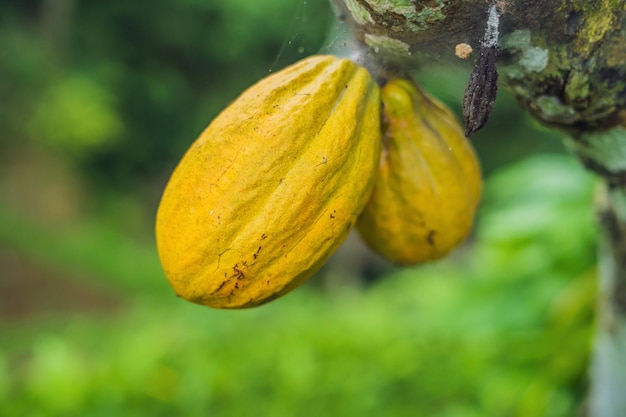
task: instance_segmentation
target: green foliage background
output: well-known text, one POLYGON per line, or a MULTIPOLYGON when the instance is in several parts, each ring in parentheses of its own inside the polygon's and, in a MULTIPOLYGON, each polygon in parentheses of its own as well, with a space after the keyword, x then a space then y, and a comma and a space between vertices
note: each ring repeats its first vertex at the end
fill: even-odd
MULTIPOLYGON (((334 24, 326 0, 227 1, 155 0, 149 6, 127 1, 25 1, 0 3, 0 363, 0 416, 135 416, 139 415, 296 416, 562 417, 575 415, 584 400, 593 318, 596 237, 591 206, 594 181, 562 150, 557 135, 538 127, 502 93, 489 125, 474 138, 488 182, 474 235, 447 260, 413 268, 397 269, 374 255, 352 238, 311 282, 287 297, 260 308, 237 312, 211 310, 175 299, 160 270, 152 236, 153 218, 161 191, 178 158, 215 114, 245 88, 271 71, 319 50, 334 24)), ((457 110, 468 73, 467 63, 447 62, 423 68, 417 76, 425 88, 457 110)))

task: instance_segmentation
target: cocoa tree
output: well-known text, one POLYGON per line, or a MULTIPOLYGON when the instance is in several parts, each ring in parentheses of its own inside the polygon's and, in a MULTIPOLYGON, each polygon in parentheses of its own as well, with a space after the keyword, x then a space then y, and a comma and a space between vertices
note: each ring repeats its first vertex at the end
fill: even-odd
POLYGON ((598 302, 598 322, 590 373, 589 416, 594 417, 626 417, 626 274, 626 1, 617 0, 333 0, 339 18, 349 26, 354 37, 370 61, 378 67, 392 66, 409 69, 425 65, 434 60, 458 59, 454 55, 475 60, 463 103, 467 134, 474 134, 487 120, 495 99, 498 83, 516 98, 519 104, 541 123, 564 132, 564 143, 586 168, 600 177, 602 185, 596 202, 598 223, 602 231, 600 249, 600 296, 598 302))

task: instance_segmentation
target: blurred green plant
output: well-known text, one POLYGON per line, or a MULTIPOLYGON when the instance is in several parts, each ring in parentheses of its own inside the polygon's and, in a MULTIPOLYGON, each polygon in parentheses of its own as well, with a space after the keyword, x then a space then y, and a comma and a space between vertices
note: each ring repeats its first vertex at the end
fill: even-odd
POLYGON ((120 116, 114 109, 113 96, 91 79, 78 76, 70 76, 65 79, 59 80, 47 88, 37 105, 32 119, 28 124, 32 137, 36 140, 40 140, 75 156, 80 158, 85 151, 91 153, 107 144, 119 139, 123 132, 123 123, 120 116))
POLYGON ((0 113, 0 147, 18 146, 24 140, 40 145, 53 143, 59 152, 75 162, 84 180, 115 187, 132 186, 170 171, 189 144, 218 112, 248 86, 268 73, 317 50, 322 45, 332 14, 327 0, 308 0, 301 3, 282 0, 265 1, 260 3, 241 0, 224 2, 156 0, 147 8, 120 0, 113 0, 105 3, 91 1, 19 2, 0 5, 0 96, 5 105, 0 113))
MULTIPOLYGON (((330 298, 309 285, 265 307, 237 312, 213 310, 176 300, 168 290, 147 298, 141 295, 155 278, 155 263, 137 263, 134 268, 136 284, 130 307, 109 318, 78 315, 16 325, 5 323, 0 338, 0 372, 10 382, 0 383, 0 409, 8 415, 59 416, 213 415, 332 416, 525 417, 572 417, 583 400, 586 362, 590 346, 595 285, 595 236, 590 205, 593 181, 573 160, 560 156, 542 156, 525 160, 494 175, 489 181, 475 240, 446 261, 415 268, 398 270, 363 291, 347 288, 330 298)), ((71 237, 60 236, 57 255, 75 250, 71 237)), ((125 273, 129 267, 123 263, 107 272, 125 273)), ((128 256, 144 256, 127 246, 128 256)), ((93 244, 106 245, 106 239, 93 238, 93 244)), ((110 247, 101 246, 102 253, 110 253, 110 247)))

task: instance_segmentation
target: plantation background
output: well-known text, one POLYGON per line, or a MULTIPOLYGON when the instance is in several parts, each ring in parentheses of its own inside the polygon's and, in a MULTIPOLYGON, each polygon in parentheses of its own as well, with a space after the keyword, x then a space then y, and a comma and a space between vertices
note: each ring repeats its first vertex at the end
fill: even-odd
MULTIPOLYGON (((596 236, 591 206, 594 182, 562 148, 557 135, 536 125, 502 92, 489 125, 474 138, 486 177, 486 191, 473 236, 447 260, 413 268, 396 268, 369 252, 354 235, 311 282, 288 296, 263 307, 244 311, 217 311, 177 300, 160 271, 153 240, 153 220, 160 193, 178 158, 217 112, 253 82, 293 61, 318 51, 334 25, 326 0, 228 0, 156 0, 146 4, 116 0, 25 0, 0 3, 0 413, 4 416, 281 416, 553 417, 574 415, 584 400, 585 376, 593 323, 596 236)), ((452 61, 424 67, 417 76, 425 88, 458 111, 470 64, 452 61)))

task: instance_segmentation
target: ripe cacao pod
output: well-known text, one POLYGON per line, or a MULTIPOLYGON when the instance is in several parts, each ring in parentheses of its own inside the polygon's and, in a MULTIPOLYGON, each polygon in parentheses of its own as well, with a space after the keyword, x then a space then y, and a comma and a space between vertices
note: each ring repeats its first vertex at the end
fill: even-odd
POLYGON ((381 90, 383 106, 383 150, 378 178, 369 202, 357 223, 357 228, 367 244, 384 257, 399 264, 413 264, 442 257, 460 243, 470 232, 481 193, 481 177, 479 163, 473 150, 454 114, 440 103, 423 92, 415 82, 407 79, 396 78, 389 81, 381 90))
POLYGON ((166 276, 178 295, 193 302, 217 308, 243 308, 259 305, 285 294, 312 276, 346 237, 366 203, 373 187, 380 159, 381 143, 379 88, 367 71, 349 60, 328 56, 312 56, 265 78, 244 92, 214 120, 189 149, 173 173, 165 190, 157 213, 156 233, 159 256, 166 276))

